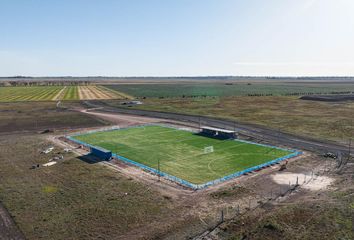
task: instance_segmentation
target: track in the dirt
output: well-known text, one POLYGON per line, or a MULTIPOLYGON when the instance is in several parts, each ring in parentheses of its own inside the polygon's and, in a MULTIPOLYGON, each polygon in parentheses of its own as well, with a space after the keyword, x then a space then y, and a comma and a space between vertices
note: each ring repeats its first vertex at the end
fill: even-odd
POLYGON ((4 239, 19 240, 24 240, 25 238, 24 236, 17 226, 13 220, 11 216, 8 212, 2 205, 0 202, 0 239, 4 239))
POLYGON ((85 101, 84 103, 87 107, 94 108, 99 108, 98 112, 107 112, 123 114, 137 115, 141 116, 166 119, 194 123, 233 130, 234 129, 242 134, 261 140, 269 141, 293 148, 319 153, 332 152, 340 152, 347 153, 349 147, 329 141, 322 141, 306 137, 290 134, 260 126, 257 125, 241 123, 228 120, 220 119, 211 117, 199 116, 184 114, 171 113, 163 112, 142 110, 123 108, 109 106, 101 101, 85 101))

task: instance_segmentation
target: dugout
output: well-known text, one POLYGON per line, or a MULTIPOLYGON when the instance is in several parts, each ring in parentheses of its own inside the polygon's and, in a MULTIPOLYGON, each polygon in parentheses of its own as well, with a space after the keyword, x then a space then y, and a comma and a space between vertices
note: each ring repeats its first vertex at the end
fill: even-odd
POLYGON ((103 148, 97 147, 91 147, 90 149, 90 153, 96 157, 97 157, 103 160, 109 160, 112 156, 112 152, 103 148))
POLYGON ((201 130, 200 133, 203 135, 216 138, 227 139, 233 139, 237 138, 237 136, 236 131, 229 130, 217 128, 204 126, 200 128, 202 129, 201 130))

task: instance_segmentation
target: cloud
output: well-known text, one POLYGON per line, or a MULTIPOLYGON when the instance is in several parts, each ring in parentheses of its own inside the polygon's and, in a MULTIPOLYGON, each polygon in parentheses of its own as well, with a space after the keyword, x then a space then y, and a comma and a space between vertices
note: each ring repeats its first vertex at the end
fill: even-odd
POLYGON ((302 11, 305 12, 306 12, 312 9, 318 0, 306 0, 303 6, 302 11))

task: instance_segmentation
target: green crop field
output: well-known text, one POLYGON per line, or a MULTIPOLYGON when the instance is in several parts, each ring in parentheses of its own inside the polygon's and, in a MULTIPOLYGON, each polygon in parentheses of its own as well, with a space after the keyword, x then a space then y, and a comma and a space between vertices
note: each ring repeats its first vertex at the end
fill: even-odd
POLYGON ((321 84, 315 83, 254 83, 250 84, 244 83, 235 83, 231 84, 219 83, 172 83, 170 84, 127 84, 107 85, 106 87, 123 92, 136 97, 179 97, 186 96, 184 97, 199 96, 236 96, 259 95, 292 95, 319 94, 326 94, 336 92, 347 92, 354 91, 354 84, 346 83, 338 83, 334 84, 322 83, 321 84))
POLYGON ((26 101, 45 101, 52 100, 63 89, 63 87, 59 86, 46 86, 44 87, 0 87, 0 102, 26 101))
POLYGON ((67 88, 66 86, 65 92, 63 96, 63 100, 77 100, 81 98, 79 98, 78 87, 76 86, 68 86, 67 88))
POLYGON ((107 88, 99 86, 83 86, 77 85, 79 86, 28 86, 4 87, 0 87, 0 102, 32 101, 50 101, 69 100, 74 101, 81 100, 104 99, 127 99, 131 97, 126 94, 118 92, 114 90, 107 88))
POLYGON ((117 130, 91 133, 75 136, 75 139, 97 146, 102 147, 124 157, 153 168, 157 169, 159 160, 161 171, 188 181, 195 184, 202 184, 231 174, 290 154, 292 152, 243 142, 235 140, 221 140, 202 136, 192 132, 188 131, 159 126, 146 126, 117 130), (213 152, 205 152, 205 148, 213 145, 213 152))

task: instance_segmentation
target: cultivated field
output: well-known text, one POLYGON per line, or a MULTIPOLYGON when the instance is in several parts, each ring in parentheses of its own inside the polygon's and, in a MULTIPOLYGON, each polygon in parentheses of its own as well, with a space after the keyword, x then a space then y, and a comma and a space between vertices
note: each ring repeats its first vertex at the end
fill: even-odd
POLYGON ((346 93, 354 91, 354 85, 350 83, 273 83, 239 83, 235 82, 231 83, 208 83, 204 82, 198 83, 199 82, 189 83, 169 83, 145 84, 140 83, 130 84, 107 85, 107 87, 121 91, 136 97, 162 97, 166 98, 173 97, 185 97, 208 96, 237 96, 260 95, 271 95, 275 96, 284 95, 292 95, 321 94, 329 94, 337 92, 339 93, 346 92, 346 93))
POLYGON ((158 169, 158 164, 160 164, 160 170, 164 172, 195 184, 202 184, 231 174, 275 159, 290 154, 290 152, 273 148, 261 146, 233 140, 223 140, 212 138, 202 136, 192 132, 159 126, 145 126, 111 131, 91 133, 74 137, 75 139, 86 142, 92 145, 99 146, 109 150, 129 159, 153 168, 158 169), (210 146, 214 147, 212 152, 205 152, 205 148, 210 146))
POLYGON ((50 86, 28 87, 0 87, 0 102, 30 101, 48 101, 71 100, 75 100, 116 99, 126 99, 131 97, 126 94, 110 89, 106 88, 102 86, 97 86, 91 85, 89 86, 50 86))
POLYGON ((48 86, 46 87, 0 87, 0 102, 24 101, 45 101, 56 100, 57 97, 60 93, 63 88, 64 87, 56 86, 48 86))

